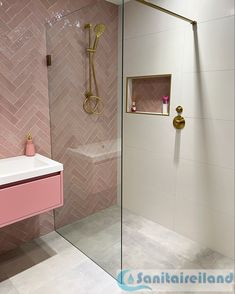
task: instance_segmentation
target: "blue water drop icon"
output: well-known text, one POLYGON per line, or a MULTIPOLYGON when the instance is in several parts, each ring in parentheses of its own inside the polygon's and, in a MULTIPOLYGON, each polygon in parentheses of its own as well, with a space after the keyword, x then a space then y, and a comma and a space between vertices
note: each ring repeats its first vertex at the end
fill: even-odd
POLYGON ((128 279, 128 284, 134 284, 135 281, 132 275, 130 274, 129 278, 128 279))

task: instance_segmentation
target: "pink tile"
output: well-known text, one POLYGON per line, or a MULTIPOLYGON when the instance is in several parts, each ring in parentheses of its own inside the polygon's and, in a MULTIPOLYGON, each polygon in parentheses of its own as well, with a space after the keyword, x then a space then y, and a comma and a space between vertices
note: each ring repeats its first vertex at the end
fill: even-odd
MULTIPOLYGON (((54 62, 54 70, 61 71, 51 79, 51 84, 54 88, 51 98, 54 120, 52 126, 56 158, 65 161, 65 148, 115 138, 117 134, 117 119, 116 114, 117 94, 116 67, 112 65, 117 62, 117 7, 102 0, 39 0, 35 1, 25 0, 6 0, 1 7, 0 20, 0 40, 1 44, 0 63, 1 106, 0 111, 0 158, 14 156, 23 154, 26 133, 31 130, 34 136, 37 150, 43 154, 49 156, 51 151, 49 113, 49 101, 47 85, 47 69, 45 65, 46 44, 44 23, 49 19, 53 20, 59 15, 97 2, 102 7, 96 6, 82 10, 82 21, 103 22, 108 23, 109 29, 103 37, 97 57, 97 68, 99 72, 101 92, 104 97, 106 107, 103 116, 99 119, 90 117, 82 111, 83 94, 85 90, 84 69, 87 63, 82 40, 79 44, 77 33, 67 32, 72 44, 65 48, 64 44, 60 42, 61 35, 51 36, 54 46, 54 52, 61 60, 54 62), (64 73, 62 62, 70 63, 71 68, 64 66, 64 73), (71 130, 66 126, 64 122, 71 124, 71 130), (71 105, 66 104, 66 99, 70 99, 71 105), (69 75, 64 80, 63 75, 69 75)), ((76 179, 72 190, 66 185, 66 197, 68 205, 65 211, 61 211, 60 223, 80 218, 111 205, 116 202, 116 183, 114 179, 115 173, 105 181, 107 174, 100 172, 102 185, 95 184, 97 180, 96 175, 92 175, 94 185, 88 189, 89 193, 85 194, 78 189, 76 179), (74 211, 74 215, 68 213, 70 207, 74 211), (79 197, 76 198, 76 191, 80 191, 79 197), (73 208, 73 203, 78 205, 73 208), (83 206, 84 210, 79 209, 83 206)), ((47 213, 0 230, 0 253, 16 247, 22 243, 49 232, 54 229, 53 213, 47 213)), ((79 182, 81 176, 74 170, 79 182)), ((75 168, 72 161, 71 168, 75 168)), ((68 170, 68 177, 72 171, 68 170)), ((112 169, 116 170, 115 163, 112 169)))
POLYGON ((161 113, 162 111, 162 97, 165 96, 170 96, 170 78, 168 77, 159 77, 153 78, 155 77, 151 78, 142 78, 133 80, 132 87, 133 91, 132 96, 135 97, 137 110, 143 112, 152 112, 161 113))
POLYGON ((10 22, 8 22, 8 26, 13 30, 14 29, 24 21, 32 12, 26 7, 25 8, 20 11, 20 12, 15 15, 13 19, 12 18, 10 22))

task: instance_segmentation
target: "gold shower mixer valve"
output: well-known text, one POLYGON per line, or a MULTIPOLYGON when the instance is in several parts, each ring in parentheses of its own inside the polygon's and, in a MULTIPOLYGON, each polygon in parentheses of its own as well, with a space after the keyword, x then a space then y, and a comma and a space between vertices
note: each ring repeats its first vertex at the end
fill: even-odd
POLYGON ((179 130, 183 129, 184 128, 186 123, 184 118, 181 114, 183 113, 183 108, 182 106, 178 106, 176 109, 176 112, 179 114, 174 118, 173 123, 174 127, 179 130))

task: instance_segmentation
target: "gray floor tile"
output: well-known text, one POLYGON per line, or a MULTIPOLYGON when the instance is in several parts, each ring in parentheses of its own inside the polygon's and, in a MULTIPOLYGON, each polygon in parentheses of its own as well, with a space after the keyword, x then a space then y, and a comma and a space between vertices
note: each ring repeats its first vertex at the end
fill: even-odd
MULTIPOLYGON (((119 294, 123 293, 114 279, 57 233, 53 232, 23 246, 15 251, 5 255, 0 265, 3 281, 0 285, 0 293, 7 294, 59 294, 63 293, 74 294, 119 294)), ((233 261, 222 255, 151 221, 124 210, 123 239, 123 259, 124 267, 130 269, 229 269, 233 267, 233 261)), ((120 208, 113 207, 73 224, 60 229, 60 233, 81 249, 105 269, 114 276, 120 268, 120 208)))

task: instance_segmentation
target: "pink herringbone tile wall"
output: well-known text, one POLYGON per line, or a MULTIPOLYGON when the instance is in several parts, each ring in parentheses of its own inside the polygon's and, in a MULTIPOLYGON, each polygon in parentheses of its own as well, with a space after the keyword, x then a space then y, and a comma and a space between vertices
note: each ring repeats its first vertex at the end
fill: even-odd
MULTIPOLYGON (((45 23, 50 20, 53 21, 65 14, 90 4, 98 2, 95 0, 0 0, 0 85, 1 89, 0 94, 0 158, 22 155, 24 151, 25 136, 28 131, 32 132, 36 144, 37 152, 49 156, 51 152, 49 112, 48 86, 47 69, 45 62, 46 48, 46 38, 45 23)), ((0 230, 0 254, 17 246, 23 242, 27 241, 49 232, 54 229, 53 213, 51 212, 18 223, 7 227, 0 230)))
MULTIPOLYGON (((117 199, 117 158, 113 158, 101 163, 93 163, 77 159, 75 153, 68 153, 69 148, 75 148, 99 142, 109 141, 117 138, 117 112, 118 104, 117 91, 118 39, 118 6, 102 0, 93 5, 65 17, 48 28, 47 34, 48 44, 48 54, 52 54, 52 65, 49 69, 49 89, 51 118, 52 146, 53 158, 63 163, 65 168, 64 176, 65 194, 65 206, 55 211, 56 228, 69 224, 108 207, 116 203, 117 199), (84 29, 85 23, 92 23, 93 27, 100 22, 106 25, 106 30, 100 39, 95 57, 97 80, 99 85, 100 95, 103 99, 104 107, 104 112, 99 116, 87 114, 83 109, 84 94, 88 88, 88 58, 86 50, 88 46, 88 32, 84 29)), ((96 35, 93 32, 92 43, 96 35)), ((97 156, 95 149, 93 156, 97 156)))
POLYGON ((133 81, 132 88, 133 86, 132 94, 134 98, 135 96, 137 110, 143 112, 151 112, 162 113, 162 97, 165 96, 170 96, 171 84, 171 78, 169 77, 154 77, 152 78, 144 78, 134 79, 133 81))

